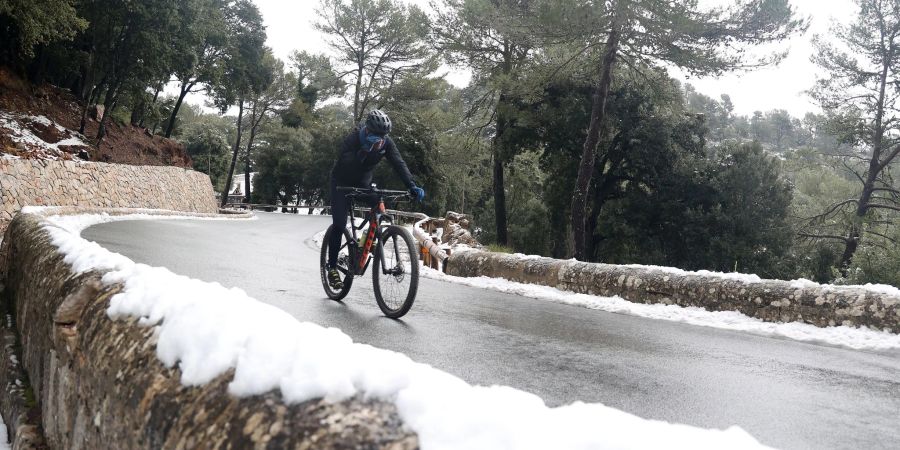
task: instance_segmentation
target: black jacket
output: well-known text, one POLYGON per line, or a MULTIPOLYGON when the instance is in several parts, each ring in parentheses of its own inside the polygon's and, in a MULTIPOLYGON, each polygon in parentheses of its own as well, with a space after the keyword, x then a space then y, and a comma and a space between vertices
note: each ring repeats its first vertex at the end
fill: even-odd
POLYGON ((386 158, 408 189, 414 185, 413 177, 391 138, 386 136, 384 144, 379 152, 361 153, 361 146, 359 132, 358 126, 344 139, 336 162, 332 169, 331 176, 338 186, 370 187, 376 165, 384 158, 386 158))

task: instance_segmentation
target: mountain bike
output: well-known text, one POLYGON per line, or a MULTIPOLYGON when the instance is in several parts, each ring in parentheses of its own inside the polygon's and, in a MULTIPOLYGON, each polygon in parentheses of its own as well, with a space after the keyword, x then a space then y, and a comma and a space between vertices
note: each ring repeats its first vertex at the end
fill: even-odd
POLYGON ((334 300, 341 300, 349 293, 354 277, 364 275, 370 263, 374 261, 372 276, 376 302, 386 317, 399 318, 407 313, 415 300, 419 275, 419 251, 408 229, 393 224, 391 217, 385 213, 385 201, 394 202, 410 198, 406 191, 383 190, 374 188, 337 187, 337 191, 347 195, 350 212, 350 227, 341 227, 333 224, 329 227, 322 242, 320 261, 321 280, 327 296, 334 300), (343 287, 336 291, 328 282, 327 267, 330 238, 333 233, 342 233, 336 267, 343 276, 343 287), (365 215, 365 220, 357 225, 353 212, 354 201, 364 201, 372 205, 365 215), (362 232, 363 241, 357 238, 357 231, 362 232))

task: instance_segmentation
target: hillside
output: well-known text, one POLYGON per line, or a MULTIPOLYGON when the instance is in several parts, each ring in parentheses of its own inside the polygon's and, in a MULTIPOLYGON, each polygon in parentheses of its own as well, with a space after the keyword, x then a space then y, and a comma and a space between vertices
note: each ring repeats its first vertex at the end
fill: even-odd
POLYGON ((107 124, 108 133, 99 147, 94 144, 99 122, 89 115, 85 130, 87 138, 78 133, 82 111, 74 96, 69 92, 51 85, 33 86, 6 69, 0 67, 0 157, 15 158, 92 161, 138 165, 159 165, 185 167, 192 167, 192 161, 181 144, 173 140, 151 135, 146 129, 110 120, 107 124))

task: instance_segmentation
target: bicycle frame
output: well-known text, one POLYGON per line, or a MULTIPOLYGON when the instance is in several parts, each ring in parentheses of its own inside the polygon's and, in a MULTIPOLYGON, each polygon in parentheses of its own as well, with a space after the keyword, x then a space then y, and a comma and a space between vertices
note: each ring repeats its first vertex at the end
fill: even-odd
MULTIPOLYGON (((348 243, 350 256, 353 261, 351 269, 356 276, 364 275, 371 261, 370 255, 374 246, 378 243, 382 243, 381 229, 384 222, 394 223, 391 217, 385 214, 384 196, 379 193, 377 203, 367 212, 363 222, 357 226, 355 222, 353 196, 348 196, 348 202, 350 211, 351 231, 353 242, 348 243), (368 225, 365 235, 365 239, 361 254, 359 254, 359 238, 356 231, 361 231, 368 225)), ((385 274, 391 273, 386 267, 383 250, 379 254, 382 270, 385 274)))

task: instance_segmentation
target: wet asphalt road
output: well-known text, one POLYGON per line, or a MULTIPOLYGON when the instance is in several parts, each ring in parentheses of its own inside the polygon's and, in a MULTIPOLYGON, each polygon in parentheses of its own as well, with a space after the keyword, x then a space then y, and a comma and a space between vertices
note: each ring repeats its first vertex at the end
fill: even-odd
POLYGON ((602 403, 643 417, 712 428, 739 425, 767 445, 792 449, 855 448, 900 448, 900 352, 864 352, 596 311, 423 278, 412 311, 399 322, 384 318, 375 303, 369 274, 355 281, 349 297, 342 303, 326 300, 318 276, 318 254, 311 236, 327 227, 330 218, 260 213, 258 221, 130 221, 101 224, 85 230, 81 235, 136 261, 166 268, 180 274, 242 288, 255 298, 284 309, 301 320, 340 328, 356 341, 396 351, 480 385, 503 384, 534 393, 553 406, 580 401, 602 403))

